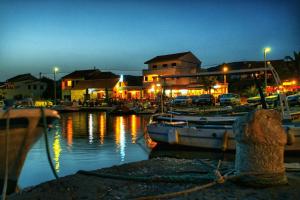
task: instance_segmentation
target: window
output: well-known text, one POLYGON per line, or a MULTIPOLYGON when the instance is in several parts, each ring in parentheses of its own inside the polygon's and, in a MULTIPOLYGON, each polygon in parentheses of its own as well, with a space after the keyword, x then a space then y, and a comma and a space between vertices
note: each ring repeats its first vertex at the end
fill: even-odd
POLYGON ((163 64, 163 67, 167 67, 169 65, 167 64, 163 64))
POLYGON ((152 69, 156 69, 157 67, 157 65, 153 65, 152 68, 152 69))
POLYGON ((40 90, 43 90, 44 88, 44 86, 42 84, 40 87, 40 90))
POLYGON ((72 86, 72 81, 67 81, 67 86, 70 87, 72 86))
POLYGON ((176 66, 176 63, 172 63, 172 66, 176 66))
POLYGON ((152 77, 153 81, 156 82, 157 81, 157 77, 152 77))
POLYGON ((33 89, 36 90, 37 88, 37 86, 35 85, 33 85, 33 89))
POLYGON ((31 89, 31 85, 28 85, 28 89, 30 90, 31 89))
POLYGON ((144 78, 145 83, 146 82, 148 81, 148 77, 146 75, 144 78))

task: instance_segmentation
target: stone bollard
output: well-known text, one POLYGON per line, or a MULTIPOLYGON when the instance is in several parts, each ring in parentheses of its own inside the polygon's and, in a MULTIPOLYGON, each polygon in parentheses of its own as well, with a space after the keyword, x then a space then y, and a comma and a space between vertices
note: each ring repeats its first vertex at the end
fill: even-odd
POLYGON ((282 125, 280 114, 274 110, 257 110, 252 112, 251 112, 246 116, 239 119, 234 125, 234 131, 236 143, 236 152, 235 165, 236 175, 239 176, 238 181, 249 186, 262 187, 284 184, 288 182, 285 174, 284 157, 284 148, 287 141, 287 137, 282 125))

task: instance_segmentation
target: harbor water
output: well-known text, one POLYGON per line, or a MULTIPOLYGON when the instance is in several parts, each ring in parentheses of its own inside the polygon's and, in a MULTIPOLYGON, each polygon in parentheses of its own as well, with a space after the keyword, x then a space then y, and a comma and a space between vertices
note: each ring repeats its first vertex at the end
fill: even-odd
MULTIPOLYGON (((145 128, 149 120, 149 116, 139 116, 135 115, 121 116, 111 116, 104 112, 76 112, 72 113, 61 113, 61 119, 56 122, 53 127, 48 133, 49 145, 52 159, 55 169, 59 176, 64 176, 76 173, 79 170, 93 170, 136 161, 144 160, 148 159, 150 150, 145 143, 143 137, 145 128)), ((28 154, 20 176, 18 184, 20 188, 32 186, 55 178, 53 177, 47 158, 44 138, 44 134, 34 145, 28 154)))

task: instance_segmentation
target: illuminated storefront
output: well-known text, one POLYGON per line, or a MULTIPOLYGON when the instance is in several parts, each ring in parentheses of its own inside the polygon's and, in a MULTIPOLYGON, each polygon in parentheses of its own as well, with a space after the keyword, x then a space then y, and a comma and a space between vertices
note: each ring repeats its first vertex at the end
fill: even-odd
POLYGON ((288 92, 295 92, 300 91, 300 87, 299 83, 295 80, 286 80, 285 82, 284 80, 280 86, 267 86, 266 88, 266 92, 268 93, 285 92, 285 93, 288 92))

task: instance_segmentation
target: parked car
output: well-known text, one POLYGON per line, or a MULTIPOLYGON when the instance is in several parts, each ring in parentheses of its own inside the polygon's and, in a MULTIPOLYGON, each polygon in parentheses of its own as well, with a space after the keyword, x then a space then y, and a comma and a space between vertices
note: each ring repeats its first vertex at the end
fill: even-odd
POLYGON ((188 96, 177 96, 173 101, 172 99, 172 104, 175 105, 187 105, 192 103, 192 99, 188 96))
POLYGON ((248 103, 254 103, 252 104, 260 103, 261 102, 261 98, 259 95, 254 97, 249 97, 247 100, 248 103))
POLYGON ((274 95, 267 96, 265 99, 267 104, 270 105, 278 105, 279 101, 278 103, 279 99, 279 95, 277 94, 272 94, 274 95))
POLYGON ((238 94, 228 93, 226 94, 222 94, 220 97, 220 104, 221 106, 228 105, 240 105, 241 101, 240 96, 238 94))
POLYGON ((300 105, 300 93, 298 93, 296 94, 287 96, 287 100, 289 105, 291 106, 300 105))
POLYGON ((191 100, 193 100, 192 103, 198 105, 215 105, 215 99, 213 95, 211 94, 203 94, 201 95, 196 97, 191 100))

